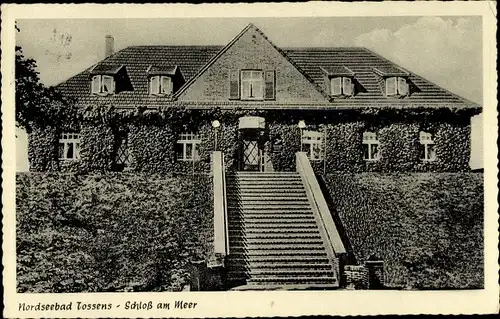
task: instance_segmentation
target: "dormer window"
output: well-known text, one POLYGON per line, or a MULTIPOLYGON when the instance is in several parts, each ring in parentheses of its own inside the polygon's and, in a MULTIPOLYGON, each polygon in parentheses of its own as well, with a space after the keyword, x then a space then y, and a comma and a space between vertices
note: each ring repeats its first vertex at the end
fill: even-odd
POLYGON ((319 68, 324 72, 325 80, 325 85, 331 96, 351 96, 355 94, 354 89, 354 82, 355 74, 352 70, 345 66, 341 65, 332 66, 323 66, 319 68))
POLYGON ((336 96, 340 95, 349 96, 353 95, 353 82, 351 77, 342 77, 338 76, 340 77, 335 77, 331 78, 331 94, 336 96))
POLYGON ((112 94, 115 92, 115 84, 114 77, 109 75, 94 75, 92 78, 92 93, 95 94, 99 94, 103 95, 112 94))
POLYGON ((172 79, 170 76, 158 75, 156 76, 151 76, 149 82, 150 94, 159 95, 169 95, 173 93, 173 84, 172 79))
POLYGON ((385 79, 386 83, 386 95, 389 96, 396 96, 394 95, 404 96, 408 95, 409 90, 408 86, 407 79, 403 77, 389 77, 385 79))

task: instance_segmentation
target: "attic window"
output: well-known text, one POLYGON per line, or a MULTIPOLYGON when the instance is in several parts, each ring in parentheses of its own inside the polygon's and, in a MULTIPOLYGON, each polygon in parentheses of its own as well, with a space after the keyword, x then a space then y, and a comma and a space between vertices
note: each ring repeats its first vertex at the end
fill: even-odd
POLYGON ((162 76, 156 75, 158 76, 151 76, 150 79, 149 84, 150 90, 150 94, 159 95, 169 95, 173 93, 173 87, 172 78, 169 76, 162 76))
POLYGON ((342 77, 338 76, 340 77, 335 77, 331 78, 331 94, 334 95, 338 96, 340 95, 349 96, 353 95, 353 85, 352 78, 350 77, 342 77))
POLYGON ((389 77, 385 79, 386 83, 386 95, 389 96, 396 96, 394 95, 404 96, 408 95, 409 89, 407 81, 407 79, 403 77, 389 77))
POLYGON ((115 91, 115 81, 113 76, 107 75, 94 75, 92 78, 92 94, 98 94, 102 95, 113 94, 115 91))
POLYGON ((242 70, 241 73, 241 95, 242 99, 256 100, 260 100, 264 98, 264 86, 263 71, 259 70, 242 70))

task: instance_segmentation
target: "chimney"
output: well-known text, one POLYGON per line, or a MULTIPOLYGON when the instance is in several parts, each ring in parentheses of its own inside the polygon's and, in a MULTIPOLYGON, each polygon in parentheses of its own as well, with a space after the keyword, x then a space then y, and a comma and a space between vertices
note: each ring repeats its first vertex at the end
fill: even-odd
POLYGON ((106 58, 114 53, 114 38, 110 35, 106 35, 105 40, 105 58, 106 58))

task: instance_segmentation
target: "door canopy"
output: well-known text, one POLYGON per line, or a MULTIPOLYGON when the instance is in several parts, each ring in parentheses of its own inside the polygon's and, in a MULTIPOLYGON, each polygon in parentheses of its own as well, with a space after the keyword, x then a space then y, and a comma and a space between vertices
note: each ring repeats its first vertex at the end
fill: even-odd
POLYGON ((265 127, 265 120, 263 117, 253 116, 245 116, 239 118, 239 129, 264 129, 265 127))

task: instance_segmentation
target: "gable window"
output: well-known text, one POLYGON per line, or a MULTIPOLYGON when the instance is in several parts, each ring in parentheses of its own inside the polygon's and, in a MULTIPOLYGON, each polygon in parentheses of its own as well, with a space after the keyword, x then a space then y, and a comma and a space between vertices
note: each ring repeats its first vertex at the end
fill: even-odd
POLYGON ((403 96, 408 95, 409 89, 407 81, 407 79, 403 77, 389 77, 385 79, 386 83, 386 95, 388 96, 392 96, 396 95, 403 96))
POLYGON ((115 90, 115 83, 114 78, 113 76, 105 75, 94 75, 92 78, 92 93, 95 94, 113 94, 115 90))
POLYGON ((378 160, 379 158, 379 142, 377 138, 376 133, 372 132, 365 132, 363 135, 363 143, 364 159, 368 161, 378 160))
POLYGON ((173 89, 172 78, 169 76, 154 76, 150 77, 150 94, 155 94, 166 95, 171 94, 173 93, 173 89))
POLYGON ((434 147, 434 142, 432 138, 432 134, 427 132, 420 132, 421 157, 422 161, 433 161, 436 159, 436 155, 434 147))
POLYGON ((80 158, 80 135, 76 133, 62 133, 59 142, 59 160, 76 160, 80 158))
POLYGON ((262 100, 264 97, 264 91, 263 86, 264 82, 263 77, 263 72, 259 70, 242 70, 241 73, 241 99, 249 99, 262 100))
POLYGON ((331 80, 331 89, 332 95, 340 95, 351 96, 353 93, 353 86, 352 79, 349 77, 333 77, 331 80))
POLYGON ((323 160, 323 133, 316 131, 303 131, 302 140, 302 149, 306 152, 309 159, 314 161, 315 160, 323 160))
POLYGON ((195 161, 199 160, 198 150, 198 146, 201 142, 201 138, 199 135, 191 133, 184 133, 179 135, 179 139, 177 142, 177 148, 176 152, 177 156, 177 160, 182 161, 195 161))

